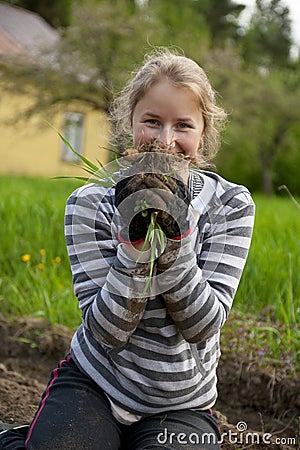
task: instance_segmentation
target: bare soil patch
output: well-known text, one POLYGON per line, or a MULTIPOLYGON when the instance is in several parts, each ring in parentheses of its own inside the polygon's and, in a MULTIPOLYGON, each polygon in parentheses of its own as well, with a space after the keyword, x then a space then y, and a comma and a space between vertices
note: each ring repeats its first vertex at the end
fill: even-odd
MULTIPOLYGON (((285 374, 282 370, 278 371, 275 367, 260 368, 244 356, 225 354, 222 358, 218 369, 219 383, 219 399, 214 409, 218 419, 224 440, 222 446, 223 450, 252 449, 299 449, 299 432, 300 386, 298 376, 285 374)), ((66 354, 73 332, 62 326, 51 327, 39 319, 22 319, 18 318, 11 322, 0 316, 0 421, 14 423, 30 423, 49 377, 51 371, 66 354)))

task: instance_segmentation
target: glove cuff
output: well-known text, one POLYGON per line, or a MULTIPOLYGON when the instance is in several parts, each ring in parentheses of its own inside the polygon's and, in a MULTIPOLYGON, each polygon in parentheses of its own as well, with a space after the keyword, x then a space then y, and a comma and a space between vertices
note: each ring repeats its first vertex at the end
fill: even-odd
POLYGON ((129 244, 133 245, 138 244, 144 242, 145 239, 144 238, 140 238, 134 241, 132 241, 125 239, 122 235, 122 230, 118 232, 118 238, 119 242, 125 244, 129 244))
POLYGON ((191 227, 189 228, 181 235, 169 238, 171 240, 179 241, 183 239, 189 235, 191 233, 192 229, 191 227))
MULTIPOLYGON (((145 238, 140 238, 134 241, 131 241, 122 236, 122 231, 125 231, 123 230, 122 230, 118 232, 118 239, 120 243, 127 244, 135 245, 141 243, 145 241, 145 238)), ((168 238, 168 239, 176 241, 179 241, 183 239, 188 236, 191 232, 192 231, 192 227, 190 227, 181 235, 180 235, 168 238)))

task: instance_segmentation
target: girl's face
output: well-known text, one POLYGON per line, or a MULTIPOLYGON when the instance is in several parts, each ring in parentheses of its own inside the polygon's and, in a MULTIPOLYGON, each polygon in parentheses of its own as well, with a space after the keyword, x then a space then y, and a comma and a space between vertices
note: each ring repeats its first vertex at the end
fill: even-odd
POLYGON ((137 104, 133 112, 132 121, 133 143, 136 148, 145 143, 149 143, 155 140, 159 142, 162 147, 169 147, 174 148, 175 152, 184 154, 186 156, 195 157, 198 149, 200 148, 205 125, 203 116, 195 97, 193 93, 190 89, 182 87, 176 87, 166 80, 161 80, 150 87, 145 94, 137 104))

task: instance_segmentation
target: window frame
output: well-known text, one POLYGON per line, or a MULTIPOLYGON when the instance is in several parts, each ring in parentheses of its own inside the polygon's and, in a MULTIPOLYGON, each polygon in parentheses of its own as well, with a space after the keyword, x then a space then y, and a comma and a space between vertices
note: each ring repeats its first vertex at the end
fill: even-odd
MULTIPOLYGON (((67 111, 64 113, 63 126, 63 133, 62 133, 65 138, 79 154, 83 154, 84 146, 84 129, 85 117, 83 113, 76 111, 67 111)), ((67 163, 78 164, 81 162, 80 157, 73 153, 69 147, 63 141, 61 145, 60 157, 61 161, 67 163)))

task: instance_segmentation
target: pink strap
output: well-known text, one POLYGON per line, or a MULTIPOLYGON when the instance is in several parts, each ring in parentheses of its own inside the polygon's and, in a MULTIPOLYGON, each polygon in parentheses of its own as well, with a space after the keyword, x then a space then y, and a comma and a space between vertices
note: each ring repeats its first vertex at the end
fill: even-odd
MULTIPOLYGON (((28 449, 28 444, 32 434, 35 425, 41 413, 50 394, 51 389, 52 387, 59 375, 59 371, 56 367, 53 371, 53 377, 51 381, 48 385, 46 389, 44 398, 43 399, 35 417, 30 427, 25 443, 25 449, 28 449)), ((61 368, 65 362, 69 362, 72 358, 71 354, 64 360, 60 361, 59 366, 59 368, 61 368)))
POLYGON ((132 242, 133 241, 128 241, 123 238, 120 231, 118 233, 118 239, 121 243, 134 245, 137 244, 138 244, 145 241, 144 237, 137 240, 132 242))
POLYGON ((177 236, 170 239, 175 240, 177 241, 182 239, 189 235, 192 230, 190 227, 186 232, 179 236, 177 236))

